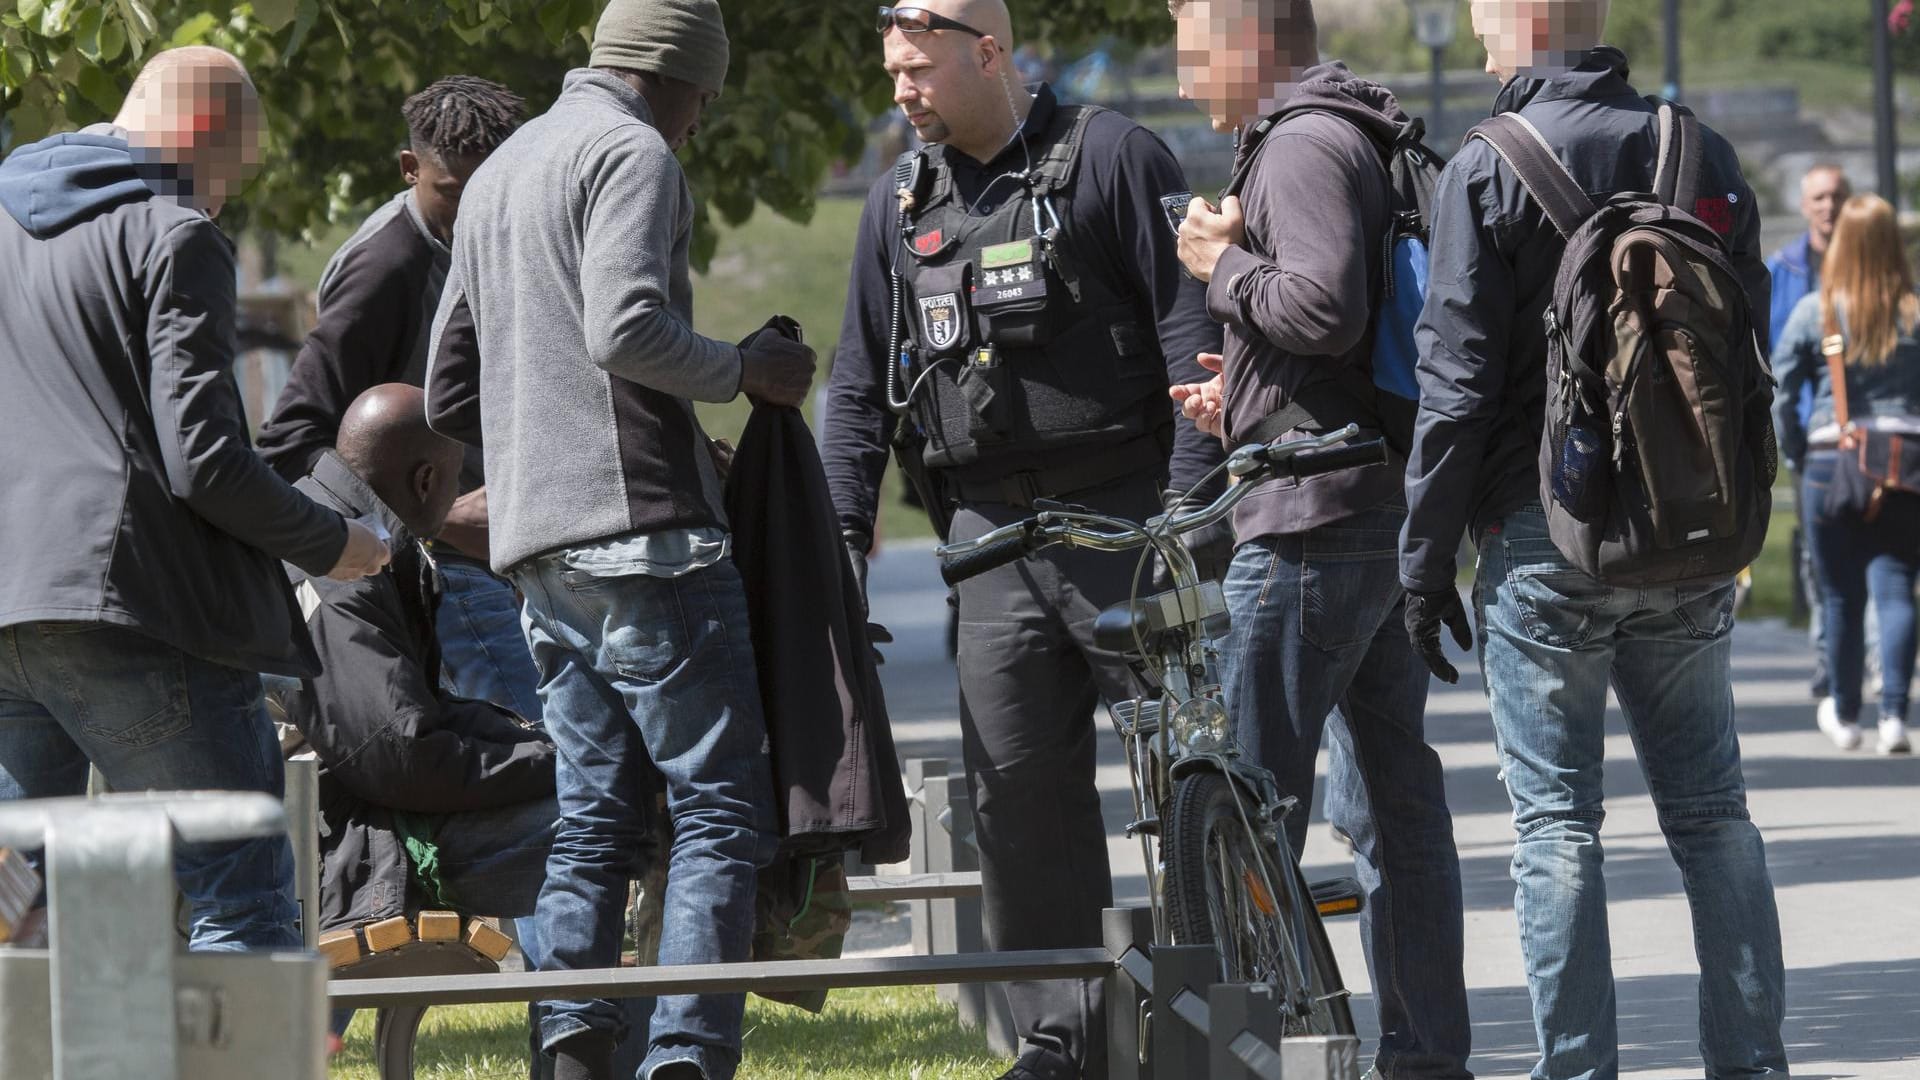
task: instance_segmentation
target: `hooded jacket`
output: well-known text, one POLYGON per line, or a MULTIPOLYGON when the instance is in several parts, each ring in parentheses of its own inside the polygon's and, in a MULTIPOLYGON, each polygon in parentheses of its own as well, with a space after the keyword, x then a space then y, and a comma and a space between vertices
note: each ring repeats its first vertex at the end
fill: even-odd
MULTIPOLYGON (((1402 535, 1401 578, 1408 589, 1427 592, 1455 586, 1457 548, 1466 529, 1478 530, 1539 499, 1539 442, 1544 428, 1546 339, 1543 319, 1565 243, 1511 170, 1485 142, 1474 138, 1448 164, 1435 194, 1426 304, 1416 331, 1420 406, 1406 478, 1409 518, 1402 535)), ((1616 193, 1652 191, 1658 143, 1657 109, 1629 83, 1628 59, 1618 48, 1594 48, 1575 70, 1550 78, 1514 77, 1495 101, 1494 112, 1519 111, 1536 126, 1581 187, 1600 204, 1616 193)), ((1731 145, 1705 125, 1699 201, 1691 211, 1726 239, 1756 320, 1769 309, 1768 273, 1759 252, 1760 215, 1731 145)))
MULTIPOLYGON (((1342 63, 1334 62, 1310 68, 1283 107, 1286 116, 1249 150, 1252 160, 1235 163, 1247 176, 1240 193, 1246 224, 1245 241, 1224 251, 1207 286, 1208 313, 1227 327, 1223 363, 1226 409, 1225 442, 1231 447, 1248 441, 1253 427, 1291 402, 1305 387, 1334 379, 1332 368, 1368 362, 1372 300, 1380 287, 1382 243, 1390 223, 1391 201, 1384 152, 1408 118, 1387 88, 1354 76, 1342 63)), ((1236 541, 1301 532, 1396 498, 1403 484, 1400 462, 1294 480, 1269 480, 1241 503, 1233 518, 1236 541)), ((1368 428, 1371 416, 1358 401, 1352 420, 1368 428)))
POLYGON ((231 244, 206 215, 157 195, 161 166, 138 163, 119 129, 98 125, 19 148, 0 164, 0 396, 0 456, 11 463, 0 485, 0 626, 46 620, 107 622, 135 629, 211 662, 283 675, 311 675, 318 667, 279 563, 283 559, 315 574, 330 570, 346 542, 342 518, 299 494, 254 455, 232 367, 235 356, 236 266, 231 244))
POLYGON ((285 574, 296 586, 324 671, 283 697, 286 714, 322 763, 319 796, 326 834, 323 838, 322 929, 400 914, 406 908, 409 864, 397 815, 442 815, 509 805, 554 794, 554 760, 552 744, 512 713, 488 702, 455 697, 442 688, 435 621, 440 592, 437 572, 423 547, 394 513, 331 451, 325 451, 309 476, 295 485, 317 502, 349 517, 373 516, 390 532, 393 558, 386 571, 354 582, 339 582, 290 566, 285 574))
POLYGON ((910 840, 905 792, 858 585, 854 582, 814 437, 795 408, 755 407, 732 462, 726 489, 728 515, 735 522, 733 557, 745 585, 758 679, 768 730, 785 854, 817 855, 858 849, 864 862, 882 864, 906 859, 910 840))

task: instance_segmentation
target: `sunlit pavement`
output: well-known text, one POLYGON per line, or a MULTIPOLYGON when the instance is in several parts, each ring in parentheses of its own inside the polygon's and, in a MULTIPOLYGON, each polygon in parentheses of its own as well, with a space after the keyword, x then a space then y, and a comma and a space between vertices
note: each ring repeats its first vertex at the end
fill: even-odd
MULTIPOLYGON (((1736 695, 1751 813, 1763 830, 1783 925, 1789 995, 1786 1038, 1795 1077, 1920 1078, 1920 757, 1876 758, 1870 748, 1842 753, 1815 730, 1807 687, 1811 666, 1804 635, 1775 623, 1757 623, 1736 628, 1736 695)), ((1641 1080, 1698 1077, 1696 977, 1688 909, 1617 710, 1610 714, 1605 845, 1623 1074, 1641 1080)), ((1467 977, 1475 1026, 1474 1070, 1481 1077, 1524 1076, 1533 1064, 1535 1046, 1512 906, 1510 805, 1498 777, 1478 672, 1464 662, 1461 686, 1435 685, 1428 712, 1428 730, 1445 764, 1466 899, 1467 977)), ((930 546, 897 543, 872 562, 873 616, 896 634, 882 670, 901 756, 960 757, 954 683, 945 648, 947 607, 930 546)), ((1128 810, 1126 774, 1117 739, 1105 731, 1100 769, 1117 897, 1139 897, 1145 889, 1138 848, 1117 834, 1128 810)), ((1372 1009, 1355 925, 1351 920, 1333 923, 1332 936, 1365 1034, 1371 1035, 1372 1009)), ((1346 852, 1323 825, 1315 825, 1308 849, 1308 876, 1345 874, 1346 852)))

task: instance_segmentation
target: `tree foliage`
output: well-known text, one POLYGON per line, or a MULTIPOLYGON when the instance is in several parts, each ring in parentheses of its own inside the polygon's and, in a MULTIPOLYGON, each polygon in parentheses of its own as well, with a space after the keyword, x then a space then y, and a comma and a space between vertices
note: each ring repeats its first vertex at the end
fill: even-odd
MULTIPOLYGON (((402 98, 444 74, 467 73, 494 78, 522 93, 536 112, 550 104, 567 69, 587 62, 589 36, 604 0, 0 0, 0 149, 111 117, 143 61, 162 48, 205 42, 227 48, 246 61, 263 96, 271 134, 266 168, 238 207, 247 226, 297 236, 385 196, 397 181, 395 153, 406 137, 398 109, 402 98)), ((684 159, 694 190, 704 200, 695 256, 702 265, 711 252, 713 230, 703 227, 709 209, 731 224, 745 220, 759 203, 802 221, 811 214, 814 194, 834 161, 858 156, 868 121, 890 105, 869 5, 825 0, 723 0, 733 54, 726 87, 684 159)), ((1171 36, 1164 0, 1014 0, 1016 24, 1025 37, 1071 44, 1106 35, 1145 41, 1171 36)))

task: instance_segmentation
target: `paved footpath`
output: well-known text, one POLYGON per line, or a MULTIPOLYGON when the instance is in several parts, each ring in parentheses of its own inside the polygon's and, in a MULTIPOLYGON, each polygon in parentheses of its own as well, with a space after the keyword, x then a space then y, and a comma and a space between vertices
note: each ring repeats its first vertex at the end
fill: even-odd
MULTIPOLYGON (((1839 752, 1813 728, 1805 636, 1775 623, 1756 623, 1735 629, 1735 687, 1751 813, 1763 830, 1782 920, 1788 975, 1788 1049, 1795 1077, 1920 1080, 1920 758, 1839 752)), ((1606 859, 1623 1074, 1639 1080, 1698 1077, 1696 974, 1687 906, 1617 709, 1609 715, 1606 859)), ((1473 1069, 1479 1077, 1525 1077, 1535 1058, 1535 1043, 1513 912, 1511 808, 1497 773, 1478 673, 1465 663, 1460 687, 1435 683, 1428 714, 1429 731, 1445 763, 1466 898, 1467 977, 1475 1026, 1473 1069)), ((900 755, 960 758, 954 679, 945 653, 946 596, 926 546, 900 544, 872 562, 873 615, 898 636, 883 670, 900 755)), ((1117 835, 1128 811, 1127 777, 1116 736, 1103 742, 1099 768, 1117 896, 1124 901, 1145 894, 1138 847, 1117 835)), ((1351 920, 1333 923, 1332 936, 1365 1036, 1371 1037, 1373 1013, 1356 928, 1351 920)), ((1309 877, 1350 873, 1343 848, 1317 823, 1306 852, 1309 877)))

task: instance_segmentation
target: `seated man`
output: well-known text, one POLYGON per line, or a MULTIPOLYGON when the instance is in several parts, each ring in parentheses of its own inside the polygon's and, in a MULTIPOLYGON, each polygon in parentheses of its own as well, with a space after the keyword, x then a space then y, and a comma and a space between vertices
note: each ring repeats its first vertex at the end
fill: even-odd
POLYGON ((320 760, 323 868, 319 920, 322 932, 428 908, 497 916, 532 915, 556 821, 553 746, 518 715, 488 702, 458 698, 442 689, 435 628, 440 576, 423 542, 440 528, 457 491, 463 448, 427 428, 421 390, 402 384, 384 384, 361 393, 343 417, 335 450, 323 453, 308 476, 295 485, 315 502, 390 533, 393 559, 385 571, 354 582, 338 582, 287 566, 325 670, 285 696, 288 718, 320 760))

